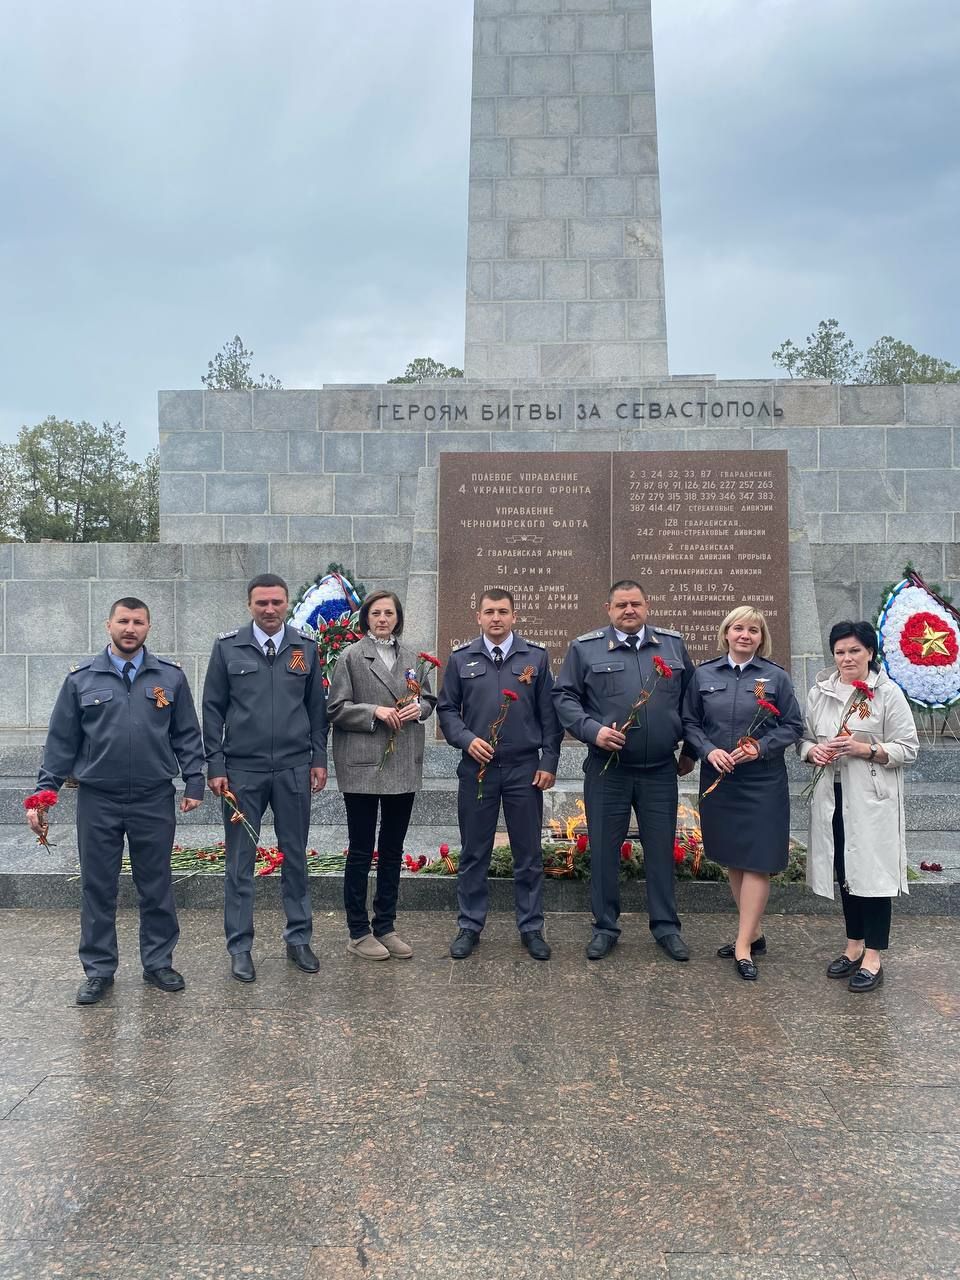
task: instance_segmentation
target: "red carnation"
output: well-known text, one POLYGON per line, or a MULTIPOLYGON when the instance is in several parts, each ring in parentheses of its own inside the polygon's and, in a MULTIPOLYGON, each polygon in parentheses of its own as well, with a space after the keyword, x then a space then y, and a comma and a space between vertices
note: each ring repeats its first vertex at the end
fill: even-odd
POLYGON ((655 655, 653 659, 654 666, 659 676, 667 679, 672 678, 672 670, 668 663, 659 655, 655 655))
POLYGON ((633 852, 633 845, 631 841, 625 841, 621 847, 620 853, 623 860, 629 860, 633 852))
POLYGON ((45 789, 37 792, 37 797, 41 805, 48 807, 56 805, 58 798, 56 791, 45 789))
POLYGON ((449 856, 449 845, 444 843, 439 846, 439 853, 441 857, 449 856))
POLYGON ((417 869, 420 869, 427 865, 427 859, 426 855, 421 854, 417 861, 417 869))
POLYGON ((675 863, 679 865, 685 860, 686 854, 686 849, 679 839, 675 839, 673 854, 675 863))
POLYGON ((588 837, 586 834, 582 834, 576 837, 576 849, 579 854, 585 853, 588 847, 588 837))
POLYGON ((873 700, 874 696, 874 693, 867 683, 863 681, 856 680, 852 682, 852 687, 857 690, 869 700, 873 700))
POLYGON ((518 701, 518 694, 510 690, 503 690, 502 693, 504 698, 514 702, 518 701))
POLYGON ((439 669, 442 664, 438 658, 426 652, 419 652, 417 656, 419 659, 435 668, 439 669))
POLYGON ((757 700, 758 707, 773 715, 779 717, 780 715, 779 709, 772 703, 759 697, 757 700))

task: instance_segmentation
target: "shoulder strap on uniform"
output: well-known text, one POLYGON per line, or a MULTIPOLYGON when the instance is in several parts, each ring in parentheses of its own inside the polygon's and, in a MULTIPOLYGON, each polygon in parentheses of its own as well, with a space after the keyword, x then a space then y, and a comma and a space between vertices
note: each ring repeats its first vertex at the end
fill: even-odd
POLYGON ((238 629, 236 629, 219 633, 217 639, 219 640, 223 640, 234 637, 238 634, 239 627, 238 629))
POLYGON ((524 643, 529 646, 541 650, 545 650, 546 646, 542 643, 523 636, 524 643))
POLYGON ((93 658, 89 658, 78 663, 71 665, 69 670, 71 674, 89 668, 93 662, 93 658))
POLYGON ((452 651, 454 653, 459 652, 468 648, 473 642, 472 640, 463 643, 455 647, 452 651))
POLYGON ((576 637, 576 642, 592 640, 593 639, 602 638, 604 634, 603 629, 588 632, 576 637))
POLYGON ((182 664, 177 660, 156 655, 159 662, 182 670, 182 664))
POLYGON ((760 660, 776 667, 781 670, 786 670, 782 665, 776 662, 770 658, 764 658, 760 660))
POLYGON ((659 634, 671 636, 679 639, 683 638, 682 633, 658 625, 650 629, 659 634))

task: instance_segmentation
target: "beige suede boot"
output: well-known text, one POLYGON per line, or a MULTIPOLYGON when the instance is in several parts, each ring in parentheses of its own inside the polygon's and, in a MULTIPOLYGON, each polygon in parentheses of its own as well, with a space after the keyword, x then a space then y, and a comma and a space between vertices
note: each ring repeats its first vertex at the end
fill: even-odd
POLYGON ((389 960, 391 953, 370 933, 359 939, 351 939, 347 945, 348 953, 362 959, 377 961, 389 960))
POLYGON ((395 958, 409 958, 413 956, 413 948, 406 942, 395 932, 392 932, 388 934, 381 936, 378 940, 388 951, 391 956, 395 958))

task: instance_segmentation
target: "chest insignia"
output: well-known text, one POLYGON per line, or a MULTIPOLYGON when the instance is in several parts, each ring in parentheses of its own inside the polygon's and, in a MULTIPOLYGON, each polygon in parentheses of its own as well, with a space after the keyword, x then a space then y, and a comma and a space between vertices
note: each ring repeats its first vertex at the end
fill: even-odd
POLYGON ((165 693, 164 689, 160 686, 155 686, 152 691, 155 703, 156 709, 162 709, 170 706, 171 704, 165 693))
POLYGON ((292 650, 288 669, 291 671, 306 673, 307 667, 306 668, 304 650, 296 648, 292 650))
POLYGON ((754 687, 754 693, 756 698, 759 699, 765 697, 765 692, 766 678, 760 677, 755 680, 754 687))
POLYGON ((530 685, 536 672, 534 666, 526 665, 518 677, 519 682, 530 685))

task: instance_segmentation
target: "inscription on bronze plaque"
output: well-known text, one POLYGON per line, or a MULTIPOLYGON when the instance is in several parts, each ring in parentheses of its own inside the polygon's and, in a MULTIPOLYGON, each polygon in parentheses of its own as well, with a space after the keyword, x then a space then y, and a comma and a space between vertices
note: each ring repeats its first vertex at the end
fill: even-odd
POLYGON ((573 637, 606 622, 603 603, 612 580, 633 577, 645 584, 651 604, 650 620, 682 632, 694 662, 714 656, 717 624, 738 603, 755 603, 770 621, 775 660, 789 664, 788 480, 786 451, 761 451, 746 453, 703 452, 491 454, 440 454, 438 647, 440 656, 478 634, 476 615, 480 593, 490 587, 502 587, 514 593, 520 632, 548 646, 556 669, 573 637))

